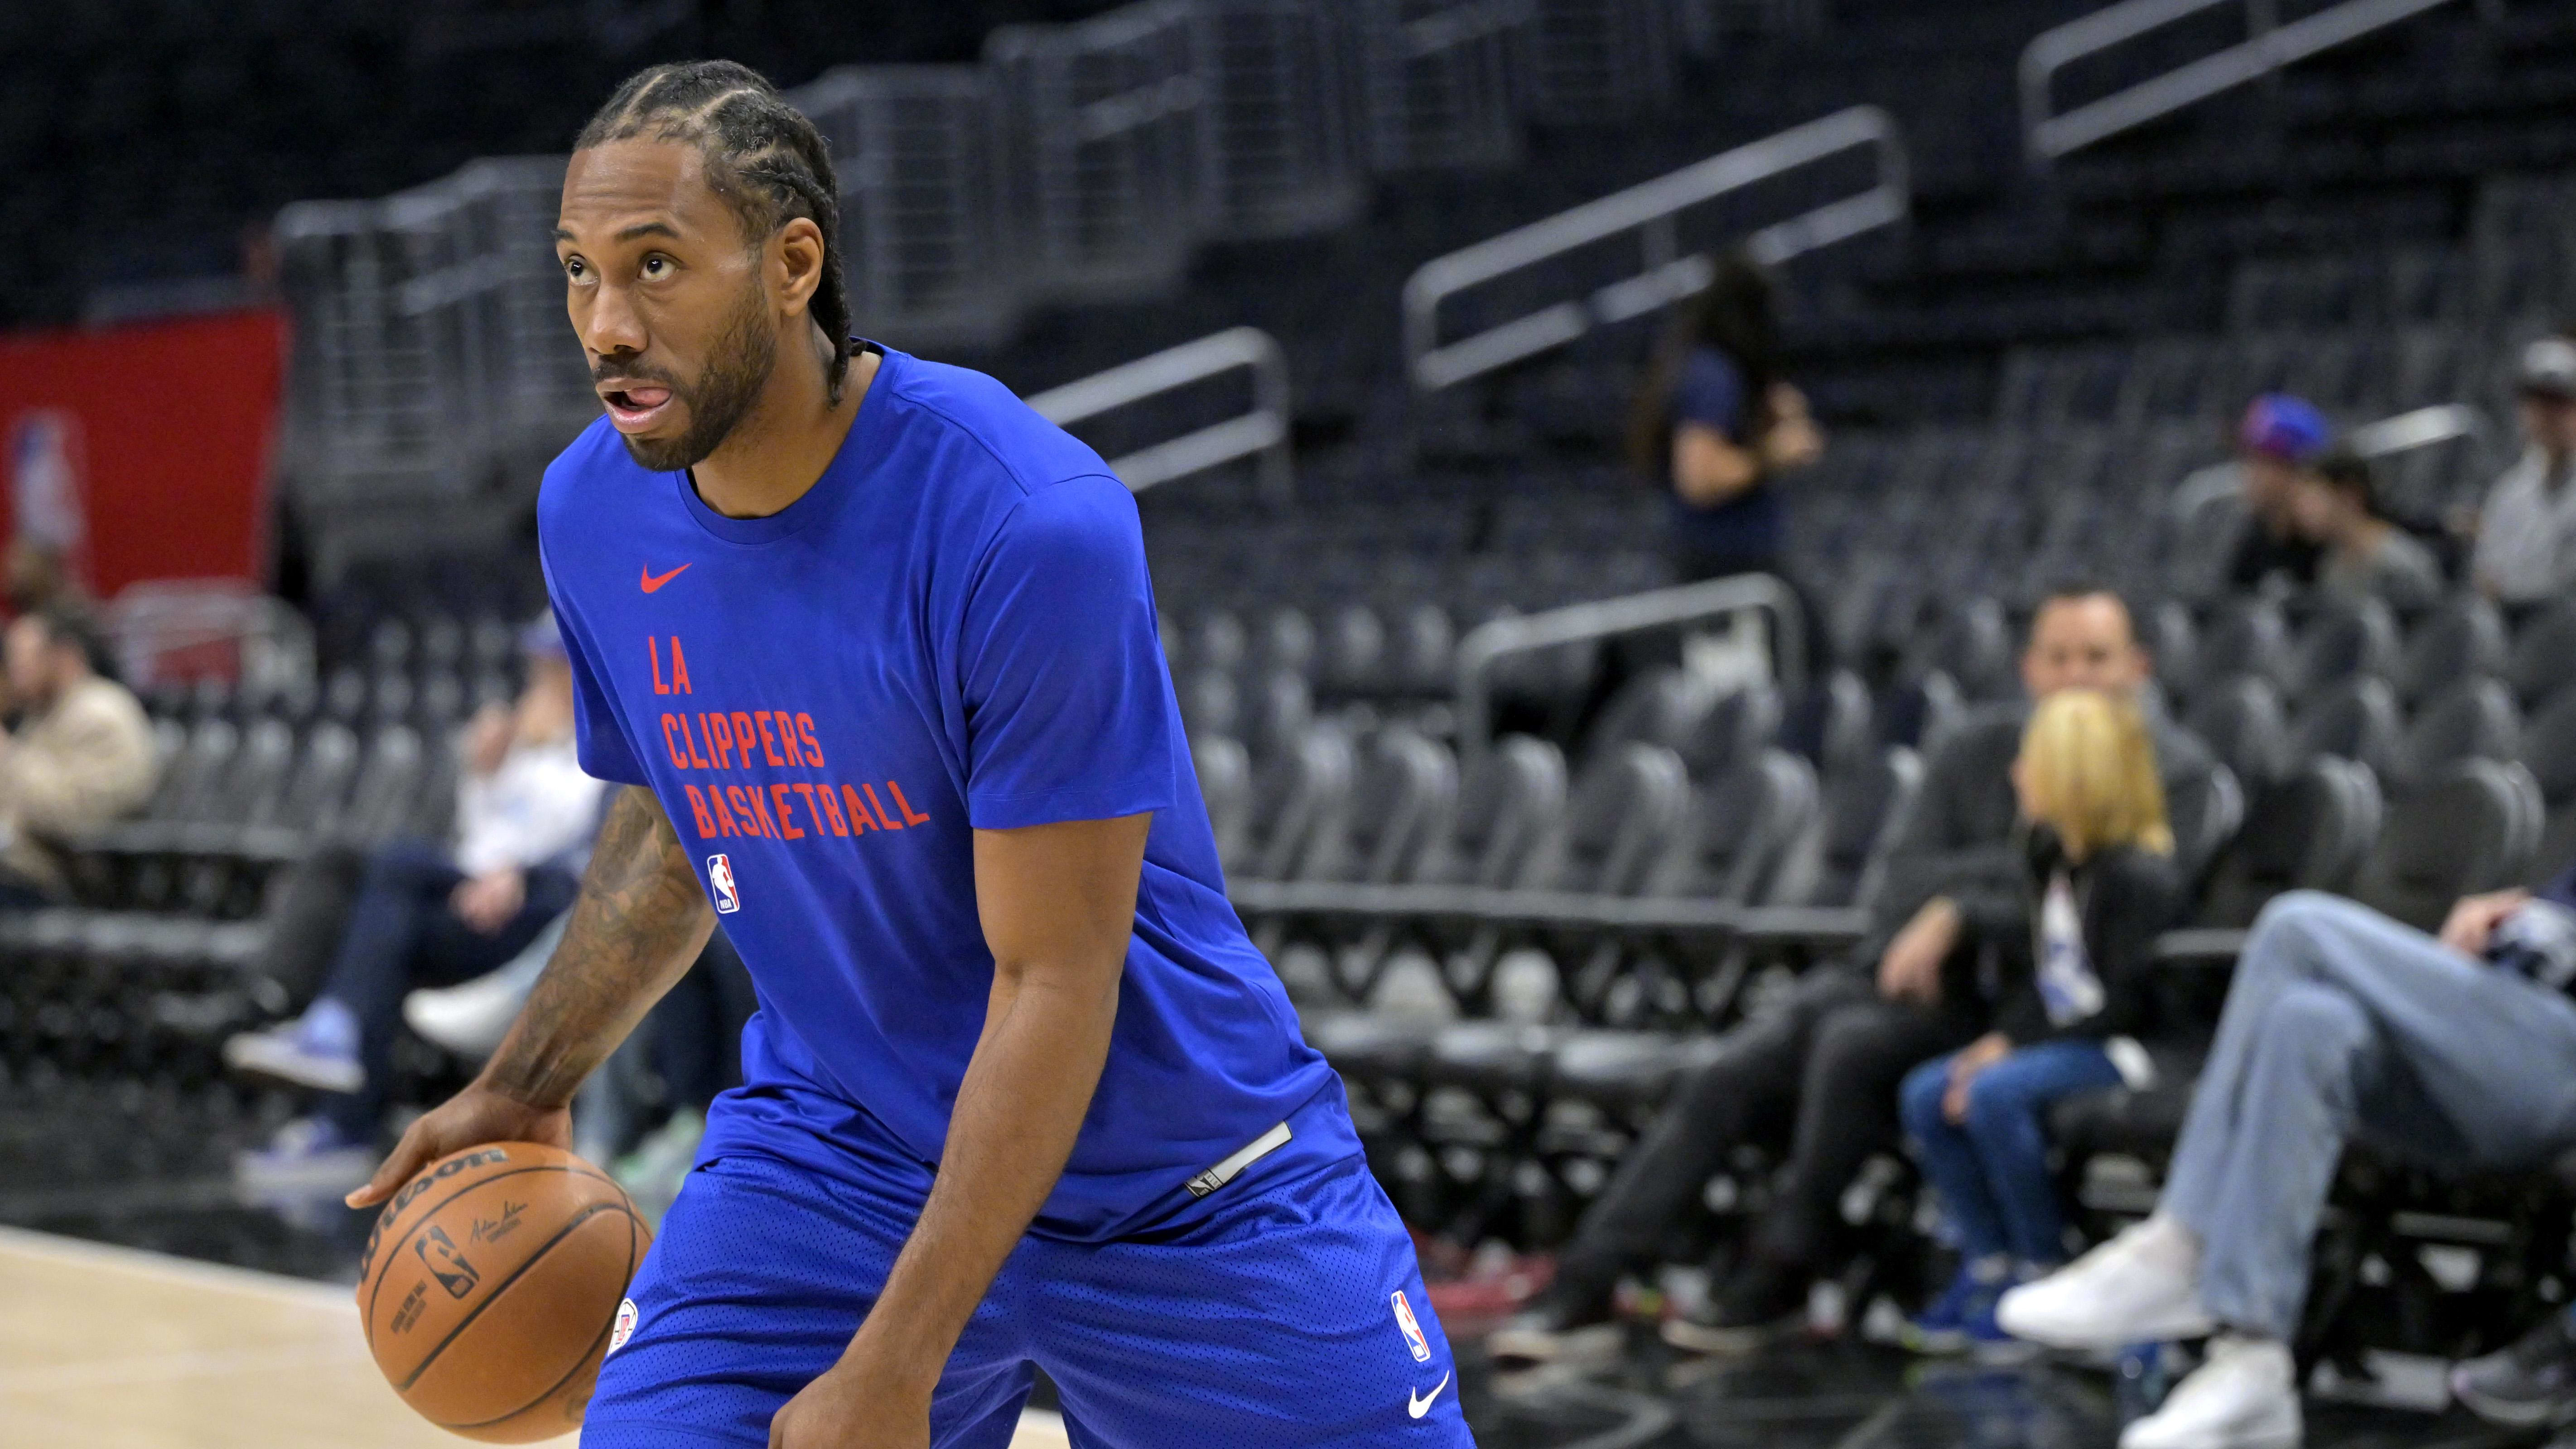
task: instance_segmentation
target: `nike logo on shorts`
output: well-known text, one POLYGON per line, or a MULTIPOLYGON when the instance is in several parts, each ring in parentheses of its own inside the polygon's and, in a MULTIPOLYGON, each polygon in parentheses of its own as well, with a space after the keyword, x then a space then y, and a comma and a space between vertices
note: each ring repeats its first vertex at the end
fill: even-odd
POLYGON ((1409 1391, 1407 1409, 1409 1417, 1415 1420, 1422 1419, 1449 1384, 1451 1375, 1444 1373, 1442 1380, 1426 1395, 1417 1394, 1409 1391))
POLYGON ((642 592, 650 595, 692 565, 684 564, 658 576, 651 573, 647 570, 641 572, 640 580, 642 592))

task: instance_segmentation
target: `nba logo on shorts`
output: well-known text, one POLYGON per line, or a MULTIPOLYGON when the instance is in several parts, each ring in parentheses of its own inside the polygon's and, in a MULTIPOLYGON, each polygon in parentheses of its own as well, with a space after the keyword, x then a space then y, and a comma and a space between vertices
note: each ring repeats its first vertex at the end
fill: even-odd
POLYGON ((728 855, 720 853, 709 857, 707 863, 709 883, 714 894, 716 910, 722 915, 739 911, 740 901, 728 855))
POLYGON ((1416 1362, 1428 1362, 1432 1356, 1430 1348, 1404 1292, 1396 1289, 1391 1295, 1391 1303, 1394 1315, 1416 1362))

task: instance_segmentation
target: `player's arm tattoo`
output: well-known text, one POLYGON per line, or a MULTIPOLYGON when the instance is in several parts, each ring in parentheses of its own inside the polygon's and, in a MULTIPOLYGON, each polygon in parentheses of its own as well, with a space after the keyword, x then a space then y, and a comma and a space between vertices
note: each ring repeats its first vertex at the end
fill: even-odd
POLYGON ((713 928, 713 914, 697 884, 694 866, 661 805, 647 788, 628 786, 612 801, 563 938, 514 1026, 482 1075, 486 1086, 516 1100, 547 1107, 563 1105, 658 999, 694 962, 713 928))

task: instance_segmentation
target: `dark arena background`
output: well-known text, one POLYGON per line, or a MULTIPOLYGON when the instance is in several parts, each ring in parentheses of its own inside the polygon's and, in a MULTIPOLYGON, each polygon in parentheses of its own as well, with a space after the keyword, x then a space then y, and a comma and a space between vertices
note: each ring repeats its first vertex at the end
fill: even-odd
MULTIPOLYGON (((2042 663, 2033 627, 2066 596, 2116 595, 2146 672, 2111 689, 2208 758, 2167 800, 2183 899, 2136 950, 2134 1060, 2037 1113, 2028 1184, 2063 1223, 2028 1277, 2154 1210, 2251 926, 2287 891, 2335 892, 2426 932, 2462 897, 2551 881, 2576 853, 2576 495, 2576 238, 2576 2, 2550 0, 1182 0, 905 5, 863 0, 99 0, 0 7, 0 427, 6 431, 10 738, 0 762, 0 1434, 11 1449, 436 1445, 376 1378, 346 1299, 372 1217, 338 1205, 404 1123, 470 1077, 552 945, 531 859, 497 971, 411 990, 368 1082, 381 1120, 318 1135, 311 1043, 326 974, 396 842, 445 849, 547 677, 533 508, 544 464, 598 413, 549 239, 572 135, 621 78, 656 60, 734 58, 772 77, 834 147, 855 326, 896 349, 986 370, 1111 459, 1141 508, 1164 645, 1236 908, 1347 1088, 1374 1172, 1411 1226, 1482 1445, 2105 1449, 2235 1339, 2057 1351, 1932 1319, 1970 1253, 1896 1096, 1903 1069, 1966 1044, 1985 1017, 1854 1084, 1810 1010, 1827 972, 1874 1011, 1889 955, 1969 853, 2022 869, 2004 770, 2042 663), (130 689, 151 757, 115 762, 67 717, 104 703, 130 689), (1661 1174, 1668 1209, 1604 1226, 1625 1181, 1661 1174)), ((2442 1087, 2441 1131, 2374 1132, 2370 1093, 2421 1076, 2392 1044, 2302 1132, 2323 1177, 2287 1350, 2311 1446, 2541 1444, 2569 1393, 2496 1424, 2453 1373, 2568 1312, 2576 1106, 2486 1155, 2407 1149, 2481 1134, 2481 1089, 2442 1087)), ((722 942, 582 1095, 574 1145, 657 1213, 678 1189, 749 994, 722 942)), ((2049 928, 2037 906, 1998 936, 1933 953, 1946 1011, 1974 1014, 2049 928)), ((2303 1193, 2294 1164, 2238 1161, 2230 1196, 2303 1193)), ((1066 1444, 1043 1383, 1019 1443, 1066 1444)), ((2299 1442, 2220 1428, 2130 1446, 2299 1442)))

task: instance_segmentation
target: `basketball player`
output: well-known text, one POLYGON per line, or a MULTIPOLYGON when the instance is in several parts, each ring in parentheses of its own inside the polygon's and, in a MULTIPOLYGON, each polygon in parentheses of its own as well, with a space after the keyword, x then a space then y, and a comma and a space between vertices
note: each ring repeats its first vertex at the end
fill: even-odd
POLYGON ((1006 1446, 1038 1365, 1057 1383, 1073 1443, 1086 1447, 1471 1445, 1406 1231, 1363 1163, 1335 1073, 1302 1040, 1286 997, 1228 905, 1164 662, 1133 499, 1098 457, 985 377, 850 339, 830 154, 818 131, 745 67, 703 63, 651 68, 623 86, 578 138, 555 235, 573 321, 607 411, 547 471, 539 509, 542 556, 577 682, 580 759, 619 792, 562 944, 507 1040, 473 1085, 417 1122, 353 1205, 379 1203, 435 1156, 492 1140, 568 1141, 567 1102, 721 923, 750 967, 761 1003, 742 1044, 746 1085, 713 1106, 699 1159, 622 1309, 583 1435, 588 1448, 1006 1446))

